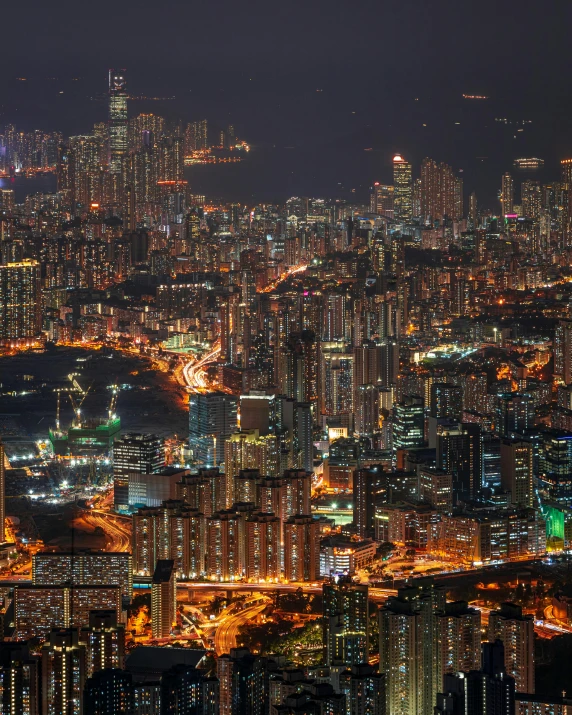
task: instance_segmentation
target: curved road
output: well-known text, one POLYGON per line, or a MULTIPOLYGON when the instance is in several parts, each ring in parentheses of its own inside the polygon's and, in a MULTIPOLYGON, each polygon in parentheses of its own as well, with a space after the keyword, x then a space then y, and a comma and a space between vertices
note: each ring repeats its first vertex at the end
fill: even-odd
POLYGON ((131 529, 128 521, 125 519, 101 510, 95 509, 83 509, 77 518, 87 525, 93 528, 100 527, 106 535, 108 542, 107 551, 114 552, 124 552, 131 551, 131 529))
POLYGON ((236 647, 236 639, 238 635, 239 628, 257 617, 267 606, 267 602, 244 609, 236 614, 227 616, 216 630, 215 637, 215 651, 219 656, 230 652, 230 649, 236 647))
POLYGON ((185 365, 182 372, 184 380, 189 388, 196 392, 204 391, 208 388, 206 380, 204 368, 208 363, 212 362, 217 358, 221 351, 220 344, 216 344, 211 351, 204 356, 197 362, 190 362, 185 365))

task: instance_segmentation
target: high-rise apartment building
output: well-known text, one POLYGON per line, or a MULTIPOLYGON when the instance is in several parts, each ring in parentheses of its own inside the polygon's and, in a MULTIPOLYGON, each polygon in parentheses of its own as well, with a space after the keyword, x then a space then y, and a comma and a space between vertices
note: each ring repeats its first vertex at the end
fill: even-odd
POLYGON ((114 503, 116 509, 127 509, 129 504, 129 475, 134 473, 145 474, 159 473, 165 467, 165 455, 162 440, 154 434, 128 433, 115 440, 113 448, 114 482, 114 503))
POLYGON ((539 181, 530 179, 527 179, 521 183, 521 198, 522 212, 524 217, 536 221, 540 219, 542 208, 542 189, 539 181))
POLYGON ((458 420, 462 420, 463 404, 463 391, 461 387, 453 384, 440 382, 432 382, 431 390, 430 416, 436 418, 448 418, 458 420))
POLYGON ((399 590, 397 597, 390 598, 379 613, 380 660, 379 671, 385 675, 387 712, 397 715, 432 715, 438 693, 442 687, 443 669, 453 671, 467 663, 471 664, 472 651, 480 639, 480 622, 478 612, 466 608, 466 604, 446 604, 444 589, 435 587, 431 579, 418 579, 413 585, 399 590))
POLYGON ((80 630, 80 641, 86 645, 86 673, 89 678, 95 673, 106 668, 123 668, 125 657, 125 624, 119 623, 116 611, 112 610, 92 610, 89 615, 89 625, 80 630))
POLYGON ((225 441, 224 448, 227 497, 226 506, 231 507, 234 502, 234 480, 241 470, 250 469, 257 469, 263 476, 278 476, 280 469, 280 464, 278 450, 278 438, 273 435, 260 436, 257 429, 234 433, 225 441))
POLYGON ((316 580, 319 576, 319 523, 310 516, 302 515, 293 515, 284 522, 284 576, 289 581, 299 582, 316 580))
POLYGON ((184 664, 180 664, 172 667, 161 676, 161 708, 162 712, 177 714, 181 712, 194 713, 198 715, 219 715, 219 680, 215 677, 209 677, 202 671, 184 664))
POLYGON ((32 583, 36 586, 66 585, 70 584, 86 586, 119 586, 123 596, 130 598, 133 590, 133 567, 131 554, 127 552, 40 552, 32 556, 32 583))
POLYGON ((245 525, 245 534, 246 538, 245 549, 245 574, 247 581, 253 582, 270 581, 279 581, 281 574, 281 523, 279 518, 273 514, 263 513, 252 513, 247 519, 245 525))
POLYGON ((152 633, 154 638, 164 638, 169 636, 176 619, 176 580, 173 560, 167 559, 159 559, 156 565, 151 584, 151 611, 152 633))
POLYGON ((85 645, 79 641, 79 631, 75 628, 53 628, 49 634, 48 640, 41 647, 42 713, 48 715, 81 715, 83 711, 83 693, 86 676, 86 650, 85 645))
POLYGON ((243 578, 245 569, 245 519, 243 514, 231 509, 215 513, 207 519, 206 531, 207 535, 208 550, 206 556, 206 574, 208 579, 215 581, 235 581, 243 578))
POLYGON ((340 674, 340 690, 345 696, 345 706, 344 715, 386 715, 385 677, 367 663, 353 665, 349 669, 340 674))
POLYGON ((130 715, 135 712, 141 712, 134 709, 134 697, 133 680, 130 673, 115 667, 110 667, 103 670, 99 670, 86 680, 83 695, 83 715, 103 715, 107 713, 114 713, 114 715, 130 715))
POLYGON ((123 615, 121 591, 119 586, 107 586, 99 585, 87 586, 18 586, 14 591, 14 617, 15 633, 19 639, 37 638, 46 638, 52 628, 65 628, 76 627, 80 628, 89 624, 90 612, 94 610, 114 610, 120 619, 123 615))
POLYGON ((161 559, 173 559, 175 574, 179 580, 204 576, 205 570, 206 534, 206 519, 204 514, 192 506, 180 500, 168 500, 159 507, 139 509, 133 516, 133 533, 132 538, 133 568, 135 573, 149 576, 153 574, 157 561, 161 559))
POLYGON ((25 259, 19 262, 0 264, 0 345, 17 345, 36 342, 39 338, 41 331, 40 269, 40 265, 37 261, 25 259))
POLYGON ((329 666, 338 665, 357 665, 369 662, 369 615, 368 586, 354 583, 350 577, 337 577, 324 584, 322 589, 323 601, 323 633, 324 663, 329 666))
POLYGON ((1 642, 0 647, 0 711, 16 715, 38 715, 41 707, 40 674, 39 659, 35 656, 30 654, 28 644, 24 642, 1 642))
POLYGON ((459 220, 463 215, 462 192, 462 184, 460 179, 456 177, 451 167, 444 163, 438 164, 433 159, 425 158, 421 166, 421 218, 426 222, 431 223, 437 221, 442 223, 444 219, 459 220))
POLYGON ((499 610, 491 612, 489 616, 489 641, 500 640, 504 647, 504 663, 507 674, 514 678, 517 692, 526 693, 535 693, 534 622, 534 617, 529 615, 523 615, 521 607, 510 603, 503 603, 499 610))
POLYGON ((442 690, 438 693, 434 715, 513 715, 515 711, 515 680, 505 672, 504 664, 503 645, 498 641, 494 643, 483 643, 482 667, 478 670, 449 673, 444 676, 442 690))
POLYGON ((397 220, 405 222, 410 221, 412 217, 413 201, 413 193, 412 170, 411 164, 404 159, 400 154, 396 154, 393 159, 394 199, 394 215, 397 220))
POLYGON ((126 73, 124 69, 116 70, 110 69, 109 74, 109 112, 108 123, 109 139, 108 143, 109 159, 109 169, 111 173, 118 174, 122 172, 122 162, 128 151, 128 118, 127 103, 128 97, 126 89, 126 73))

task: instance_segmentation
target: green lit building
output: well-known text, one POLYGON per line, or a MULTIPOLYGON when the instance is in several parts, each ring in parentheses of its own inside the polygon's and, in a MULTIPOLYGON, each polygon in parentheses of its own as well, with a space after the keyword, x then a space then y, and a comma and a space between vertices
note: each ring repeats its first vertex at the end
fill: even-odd
POLYGON ((50 430, 49 436, 53 451, 56 456, 70 456, 77 457, 98 456, 108 454, 111 450, 115 437, 119 434, 121 427, 121 419, 117 417, 112 419, 88 420, 80 426, 71 426, 67 432, 50 430))

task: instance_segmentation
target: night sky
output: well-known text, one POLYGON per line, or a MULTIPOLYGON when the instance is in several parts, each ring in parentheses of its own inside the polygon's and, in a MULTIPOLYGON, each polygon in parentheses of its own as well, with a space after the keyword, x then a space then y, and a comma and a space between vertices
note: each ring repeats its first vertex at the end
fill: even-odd
POLYGON ((391 180, 391 155, 398 150, 417 165, 426 154, 464 171, 466 193, 476 190, 482 204, 493 207, 501 175, 517 156, 541 156, 547 163, 543 178, 557 177, 559 159, 572 153, 572 96, 570 38, 572 6, 567 0, 532 2, 528 0, 434 0, 333 2, 292 0, 282 3, 255 2, 111 1, 84 3, 73 0, 27 0, 3 5, 2 62, 0 73, 0 125, 11 122, 24 129, 61 130, 67 134, 89 132, 94 121, 105 120, 106 73, 109 67, 127 67, 131 95, 175 96, 175 100, 131 102, 130 113, 146 111, 193 120, 205 117, 221 127, 233 122, 239 136, 254 145, 250 159, 242 165, 194 168, 191 183, 197 191, 243 200, 281 200, 294 193, 364 199, 372 180, 391 180), (495 117, 533 121, 518 133, 515 126, 495 122, 495 117), (485 101, 464 100, 463 93, 488 95, 485 101))

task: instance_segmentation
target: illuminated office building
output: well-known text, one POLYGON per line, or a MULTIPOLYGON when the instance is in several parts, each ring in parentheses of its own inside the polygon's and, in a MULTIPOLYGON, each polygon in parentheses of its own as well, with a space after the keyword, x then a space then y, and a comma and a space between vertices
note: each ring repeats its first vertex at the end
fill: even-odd
POLYGON ((532 507, 534 502, 533 481, 533 445, 529 442, 507 439, 502 439, 500 447, 500 463, 501 485, 503 489, 511 493, 511 503, 520 507, 532 507))
POLYGON ((397 404, 394 409, 393 442, 394 451, 422 447, 424 443, 424 402, 423 397, 406 395, 401 403, 397 404))
POLYGON ((390 218, 394 218, 394 186, 390 185, 385 185, 375 182, 370 193, 370 212, 390 218))
POLYGON ((115 440, 113 446, 114 496, 115 509, 127 509, 129 505, 129 475, 134 473, 145 474, 153 474, 158 473, 165 467, 165 459, 162 439, 153 434, 128 433, 115 440))
POLYGON ((393 159, 394 197, 394 215, 396 220, 406 222, 411 221, 413 205, 413 194, 412 171, 411 164, 404 159, 400 154, 396 154, 393 159))
POLYGON ((109 157, 109 169, 111 173, 118 174, 122 172, 122 162, 128 151, 128 122, 126 81, 125 70, 111 70, 109 72, 109 114, 108 121, 109 141, 108 145, 109 157))
POLYGON ((193 453, 193 457, 197 467, 215 467, 223 461, 225 439, 237 431, 237 397, 219 392, 194 393, 189 396, 189 446, 193 453))

